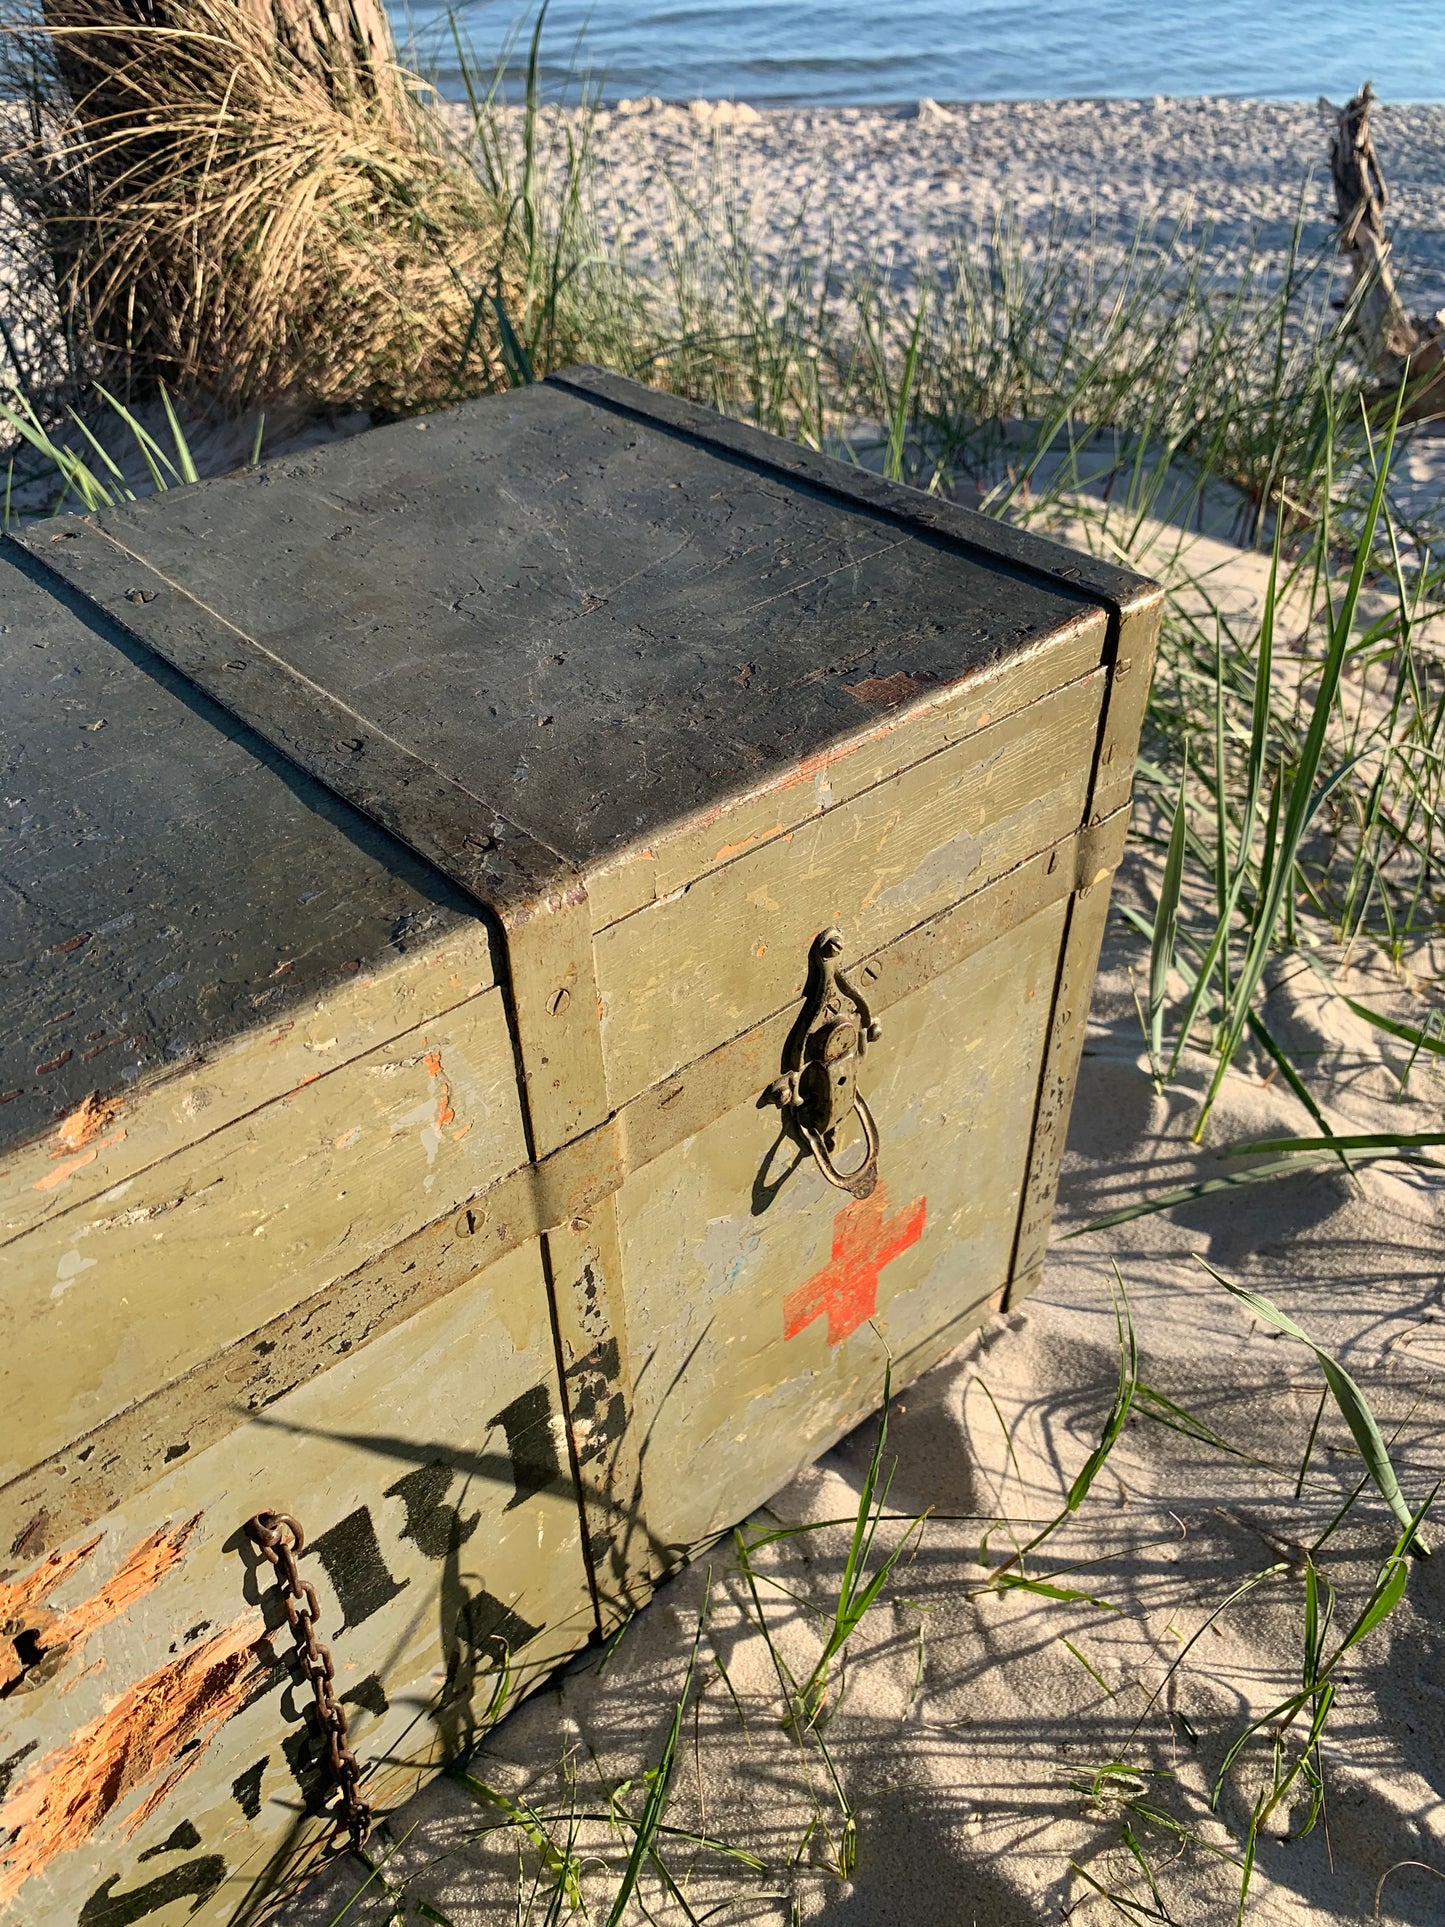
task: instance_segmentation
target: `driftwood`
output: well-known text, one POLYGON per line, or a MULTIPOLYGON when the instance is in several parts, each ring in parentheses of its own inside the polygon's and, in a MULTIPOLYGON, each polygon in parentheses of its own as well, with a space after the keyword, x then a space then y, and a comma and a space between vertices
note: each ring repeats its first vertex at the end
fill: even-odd
POLYGON ((1407 388, 1404 416, 1414 421, 1445 414, 1445 341, 1439 320, 1412 316, 1403 305, 1394 279, 1385 220, 1388 193, 1373 138, 1370 119, 1376 98, 1369 82, 1342 109, 1321 98, 1321 111, 1334 119, 1330 155, 1339 245, 1351 266, 1351 296, 1345 307, 1361 338, 1372 368, 1387 389, 1407 388))

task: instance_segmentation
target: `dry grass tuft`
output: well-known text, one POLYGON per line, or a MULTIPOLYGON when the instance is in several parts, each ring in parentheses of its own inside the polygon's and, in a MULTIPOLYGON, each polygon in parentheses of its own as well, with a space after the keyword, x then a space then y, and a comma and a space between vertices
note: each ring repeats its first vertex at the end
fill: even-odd
POLYGON ((134 396, 162 381, 185 397, 233 411, 258 402, 400 411, 494 384, 495 297, 508 295, 506 211, 455 143, 422 85, 398 66, 385 13, 376 0, 351 0, 327 10, 300 0, 45 0, 43 17, 11 25, 7 46, 28 110, 12 114, 0 175, 11 218, 47 258, 71 383, 96 381, 134 396))

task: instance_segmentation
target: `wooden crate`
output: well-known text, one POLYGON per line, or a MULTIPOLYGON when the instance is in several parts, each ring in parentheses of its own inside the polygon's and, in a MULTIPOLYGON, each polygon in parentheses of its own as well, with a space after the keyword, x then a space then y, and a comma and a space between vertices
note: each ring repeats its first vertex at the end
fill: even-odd
POLYGON ((245 1526, 260 1511, 295 1515, 369 1800, 381 1809, 648 1593, 658 1576, 746 1513, 878 1405, 887 1357, 900 1385, 1038 1279, 1111 875, 1121 853, 1160 594, 1143 580, 590 369, 122 509, 30 527, 0 557, 6 835, 0 1108, 4 1433, 0 1606, 0 1897, 20 1920, 229 1921, 311 1864, 333 1825, 334 1789, 271 1571, 245 1526))

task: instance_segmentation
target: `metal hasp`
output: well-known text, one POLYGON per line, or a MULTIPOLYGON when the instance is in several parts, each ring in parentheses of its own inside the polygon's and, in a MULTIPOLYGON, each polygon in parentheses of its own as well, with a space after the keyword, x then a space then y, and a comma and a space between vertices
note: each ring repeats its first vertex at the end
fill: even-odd
POLYGON ((879 1143, 876 1122, 857 1084, 857 1067, 869 1044, 879 1040, 883 1029, 838 963, 844 940, 838 928, 828 927, 815 938, 809 952, 809 976, 802 1011, 783 1049, 783 1073, 764 1092, 765 1101, 777 1104, 829 1183, 861 1200, 870 1196, 877 1186, 879 1143), (855 1111, 864 1133, 865 1153, 862 1163, 852 1173, 839 1172, 833 1160, 838 1131, 855 1111))

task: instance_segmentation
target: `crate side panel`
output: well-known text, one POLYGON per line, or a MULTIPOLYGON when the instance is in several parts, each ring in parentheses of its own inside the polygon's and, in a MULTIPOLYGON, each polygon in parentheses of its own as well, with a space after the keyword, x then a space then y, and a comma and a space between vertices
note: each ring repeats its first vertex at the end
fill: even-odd
POLYGON ((1058 903, 889 1008, 882 1041, 869 1050, 859 1081, 877 1117, 882 1144, 880 1189, 860 1203, 831 1188, 779 1130, 776 1112, 745 1106, 732 1111, 628 1179, 620 1198, 635 1394, 649 1530, 660 1566, 747 1514, 875 1407, 881 1395, 886 1346, 900 1360, 930 1363, 929 1339, 946 1332, 953 1343, 992 1309, 1007 1281, 1064 915, 1058 903))
POLYGON ((610 1095, 616 1105, 791 1001, 801 987, 808 946, 818 929, 836 923, 852 956, 873 951, 1070 832, 1081 820, 1093 757, 1103 673, 1095 671, 785 836, 725 864, 687 889, 598 934, 596 952, 610 1095))
POLYGON ((258 1508, 292 1512, 309 1537, 301 1568, 313 1584, 362 1764, 430 1761, 463 1748, 483 1723, 506 1668, 513 1701, 593 1632, 577 1509, 557 1402, 552 1334, 536 1244, 503 1258, 461 1290, 285 1399, 41 1564, 12 1575, 7 1591, 33 1623, 45 1660, 4 1702, 9 1785, 0 1803, 0 1896, 16 1918, 68 1927, 118 1917, 160 1926, 229 1922, 257 1884, 305 1861, 323 1831, 314 1809, 326 1791, 305 1691, 286 1662, 288 1644, 272 1578, 241 1528, 258 1508))
POLYGON ((10 1416, 4 1435, 3 1477, 11 1478, 125 1407, 455 1207, 526 1160, 511 1040, 502 993, 495 988, 255 1111, 13 1242, 5 1255, 6 1289, 0 1303, 0 1383, 10 1416))

